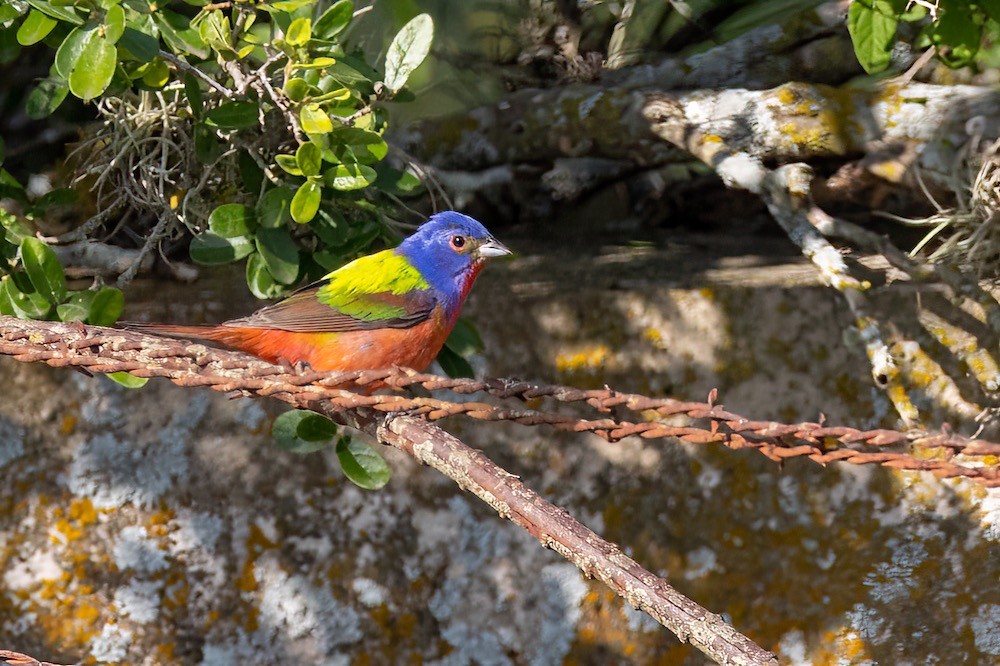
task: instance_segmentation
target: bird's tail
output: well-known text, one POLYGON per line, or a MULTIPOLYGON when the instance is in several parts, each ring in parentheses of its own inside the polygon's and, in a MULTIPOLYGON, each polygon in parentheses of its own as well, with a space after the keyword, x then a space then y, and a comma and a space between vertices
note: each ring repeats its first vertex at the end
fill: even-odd
POLYGON ((141 322, 120 322, 121 326, 125 329, 165 336, 216 342, 225 342, 225 336, 220 334, 220 327, 209 325, 177 325, 141 322))

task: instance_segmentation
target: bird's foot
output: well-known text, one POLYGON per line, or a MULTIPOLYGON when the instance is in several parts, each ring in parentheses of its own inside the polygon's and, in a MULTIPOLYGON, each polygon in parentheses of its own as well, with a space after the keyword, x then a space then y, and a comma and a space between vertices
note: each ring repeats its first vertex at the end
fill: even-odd
POLYGON ((283 357, 279 357, 277 360, 278 364, 288 373, 302 375, 313 371, 311 366, 307 361, 299 360, 293 362, 283 357))

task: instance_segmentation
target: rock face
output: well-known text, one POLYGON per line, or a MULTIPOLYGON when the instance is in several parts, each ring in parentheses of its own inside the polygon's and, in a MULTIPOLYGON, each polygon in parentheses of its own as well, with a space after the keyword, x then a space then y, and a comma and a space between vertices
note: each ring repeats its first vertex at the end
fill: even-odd
MULTIPOLYGON (((513 664, 702 663, 702 657, 532 540, 431 470, 385 449, 395 477, 381 492, 366 492, 345 481, 332 450, 297 456, 276 449, 267 433, 278 407, 155 382, 130 392, 106 380, 0 359, 0 564, 0 646, 56 662, 151 664, 513 664)), ((598 439, 508 425, 453 421, 444 426, 490 456, 705 606, 728 615, 736 626, 789 662, 986 663, 999 657, 1000 495, 971 485, 878 468, 791 461, 781 469, 757 454, 666 442, 606 444, 598 439)), ((865 359, 845 346, 841 332, 846 319, 835 294, 812 283, 810 267, 697 253, 690 245, 664 250, 604 248, 594 258, 550 248, 483 273, 467 310, 488 343, 477 369, 493 374, 701 399, 716 386, 728 409, 758 418, 815 419, 865 426, 885 421, 889 403, 871 387, 865 359)), ((161 284, 152 315, 186 321, 235 314, 204 307, 233 298, 174 300, 167 310, 161 284)))

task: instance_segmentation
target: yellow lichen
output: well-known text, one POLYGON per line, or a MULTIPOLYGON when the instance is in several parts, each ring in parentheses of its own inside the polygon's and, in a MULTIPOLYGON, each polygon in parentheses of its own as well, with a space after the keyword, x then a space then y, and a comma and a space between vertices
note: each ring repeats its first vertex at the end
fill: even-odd
POLYGON ((573 352, 559 353, 556 358, 556 369, 560 372, 577 372, 583 370, 597 370, 604 366, 611 353, 611 349, 603 344, 586 346, 573 352))

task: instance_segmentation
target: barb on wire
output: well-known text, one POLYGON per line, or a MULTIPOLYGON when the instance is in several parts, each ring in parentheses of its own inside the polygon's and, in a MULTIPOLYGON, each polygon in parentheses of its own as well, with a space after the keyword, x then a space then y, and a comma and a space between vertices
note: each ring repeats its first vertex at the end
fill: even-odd
POLYGON ((567 558, 587 576, 601 581, 634 607, 643 610, 683 641, 689 642, 717 663, 735 666, 777 666, 776 658, 717 616, 677 591, 664 579, 643 568, 616 545, 605 540, 524 485, 519 478, 497 466, 481 452, 471 448, 434 425, 411 414, 386 413, 372 397, 309 382, 289 370, 240 353, 132 332, 73 324, 30 321, 0 316, 0 354, 25 362, 39 361, 55 367, 75 367, 102 373, 125 371, 144 377, 164 377, 181 386, 202 386, 225 392, 272 397, 301 408, 313 409, 340 423, 358 429, 436 469, 490 505, 502 517, 519 525, 545 546, 567 558))

